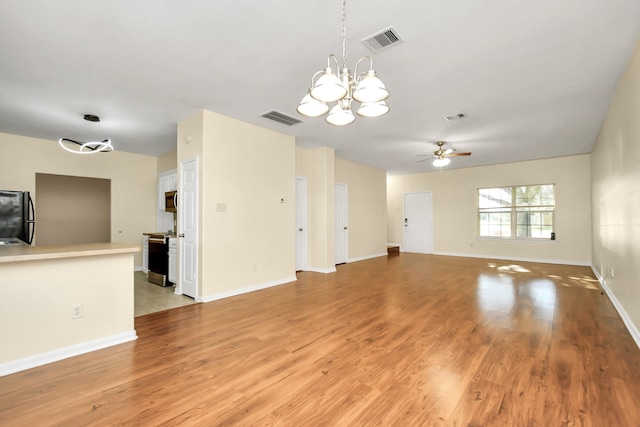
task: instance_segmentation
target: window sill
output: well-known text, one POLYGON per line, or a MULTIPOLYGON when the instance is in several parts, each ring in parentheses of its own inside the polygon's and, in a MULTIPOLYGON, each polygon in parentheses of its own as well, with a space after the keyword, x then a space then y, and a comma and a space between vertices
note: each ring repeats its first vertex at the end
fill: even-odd
POLYGON ((528 242, 537 243, 554 243, 558 241, 545 238, 519 238, 487 237, 483 237, 477 236, 475 239, 479 241, 491 241, 514 242, 525 242, 530 243, 528 242))

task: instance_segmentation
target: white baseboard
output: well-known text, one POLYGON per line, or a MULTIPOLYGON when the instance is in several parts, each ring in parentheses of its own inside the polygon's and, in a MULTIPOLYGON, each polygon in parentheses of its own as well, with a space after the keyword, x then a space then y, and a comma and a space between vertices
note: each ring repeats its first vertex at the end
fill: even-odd
POLYGON ((379 253, 365 256, 361 257, 353 258, 347 260, 348 263, 356 262, 374 258, 385 256, 389 255, 385 252, 386 253, 379 253))
POLYGON ((304 271, 307 271, 321 273, 326 274, 333 273, 337 271, 335 267, 334 265, 334 267, 326 269, 323 269, 311 267, 304 271))
POLYGON ((401 243, 397 243, 389 242, 388 241, 387 246, 398 246, 401 253, 402 251, 403 253, 403 247, 401 243))
POLYGON ((219 293, 212 295, 200 297, 196 297, 195 300, 198 302, 206 303, 243 294, 284 284, 296 281, 298 277, 294 276, 292 277, 284 278, 279 280, 268 282, 247 287, 219 293))
POLYGON ((616 310, 622 319, 627 329, 631 335, 639 349, 640 347, 640 333, 627 314, 623 307, 617 299, 615 295, 606 283, 606 281, 595 267, 591 264, 591 268, 594 274, 602 286, 603 289, 614 306, 616 310))
POLYGON ((0 376, 4 376, 21 371, 76 356, 127 342, 137 339, 136 330, 126 332, 122 333, 58 349, 12 361, 0 364, 0 376))
POLYGON ((496 259, 508 261, 516 261, 525 262, 542 263, 557 264, 568 265, 585 266, 590 267, 591 263, 587 261, 566 260, 544 259, 533 258, 515 257, 509 257, 489 255, 469 254, 452 253, 442 252, 433 252, 434 255, 452 256, 461 257, 477 258, 488 259, 496 259))
POLYGON ((136 266, 135 268, 134 266, 134 271, 144 271, 144 270, 143 266, 136 266))

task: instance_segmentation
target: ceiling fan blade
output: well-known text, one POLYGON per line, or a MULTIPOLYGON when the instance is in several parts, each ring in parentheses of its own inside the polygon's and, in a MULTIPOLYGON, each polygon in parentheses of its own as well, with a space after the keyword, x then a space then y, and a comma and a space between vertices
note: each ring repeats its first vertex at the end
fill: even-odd
POLYGON ((454 152, 456 150, 452 148, 447 148, 449 149, 444 150, 443 154, 446 155, 448 155, 454 152))
POLYGON ((469 152, 465 152, 461 153, 452 153, 448 155, 448 157, 461 156, 469 156, 473 153, 469 152))

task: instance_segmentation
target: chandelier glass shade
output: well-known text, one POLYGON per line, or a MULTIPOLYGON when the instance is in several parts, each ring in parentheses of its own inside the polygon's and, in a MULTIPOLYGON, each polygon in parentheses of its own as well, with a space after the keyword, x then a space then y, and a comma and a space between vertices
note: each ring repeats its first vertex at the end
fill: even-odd
POLYGON ((325 120, 331 124, 340 126, 352 123, 355 119, 352 109, 353 101, 361 102, 356 114, 365 117, 377 117, 387 113, 389 108, 384 101, 389 97, 389 93, 373 68, 373 63, 371 57, 365 56, 357 61, 353 75, 347 65, 346 24, 346 0, 342 1, 342 32, 343 66, 339 66, 337 57, 333 54, 329 55, 326 68, 317 72, 313 75, 310 88, 297 108, 299 114, 309 117, 319 117, 329 112, 325 120), (369 70, 358 75, 358 66, 365 60, 369 60, 369 70), (327 104, 336 103, 332 108, 327 104))
POLYGON ((380 102, 362 103, 357 111, 357 114, 364 117, 377 117, 386 114, 389 110, 389 108, 384 101, 378 101, 380 102))
POLYGON ((356 120, 350 108, 351 107, 344 108, 339 101, 330 111, 325 120, 329 123, 338 126, 346 125, 351 123, 356 120))
POLYGON ((298 112, 303 115, 309 117, 317 117, 321 116, 325 114, 329 111, 329 106, 324 102, 318 100, 314 98, 308 93, 302 100, 300 104, 297 109, 298 112))

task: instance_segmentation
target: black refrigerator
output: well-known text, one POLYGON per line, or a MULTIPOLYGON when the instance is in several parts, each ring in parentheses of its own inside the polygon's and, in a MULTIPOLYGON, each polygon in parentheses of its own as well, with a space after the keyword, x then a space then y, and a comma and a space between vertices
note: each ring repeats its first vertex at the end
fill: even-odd
POLYGON ((30 196, 29 192, 0 190, 0 238, 17 238, 31 245, 33 240, 35 229, 35 214, 33 202, 30 196))

